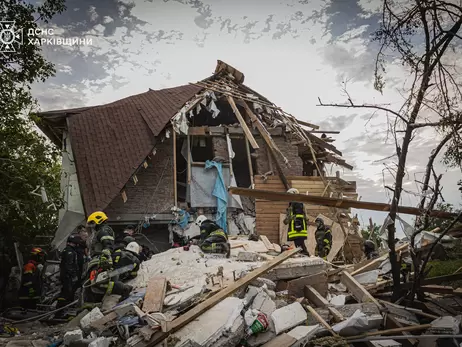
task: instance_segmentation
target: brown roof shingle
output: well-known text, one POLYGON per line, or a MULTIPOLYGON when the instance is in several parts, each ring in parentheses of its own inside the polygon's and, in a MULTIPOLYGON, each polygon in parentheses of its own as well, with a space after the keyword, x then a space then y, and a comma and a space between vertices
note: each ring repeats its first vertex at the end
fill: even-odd
POLYGON ((69 117, 69 129, 79 180, 79 184, 86 213, 89 214, 97 210, 103 210, 118 194, 155 145, 155 139, 181 107, 197 93, 202 89, 192 84, 178 87, 160 90, 150 90, 144 93, 125 98, 109 104, 95 107, 69 117))

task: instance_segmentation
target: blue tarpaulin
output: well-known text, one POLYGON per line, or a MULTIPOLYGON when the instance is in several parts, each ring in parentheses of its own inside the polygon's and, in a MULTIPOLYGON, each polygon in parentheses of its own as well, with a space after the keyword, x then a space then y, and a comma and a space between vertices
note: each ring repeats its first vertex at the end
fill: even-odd
POLYGON ((218 173, 214 188, 211 194, 217 198, 217 208, 216 223, 227 233, 227 215, 228 193, 225 184, 223 176, 222 168, 222 164, 214 161, 207 160, 205 164, 205 169, 210 169, 214 167, 216 168, 218 173))
POLYGON ((183 229, 185 229, 188 224, 190 216, 190 215, 187 211, 181 210, 179 212, 179 216, 178 225, 183 229))

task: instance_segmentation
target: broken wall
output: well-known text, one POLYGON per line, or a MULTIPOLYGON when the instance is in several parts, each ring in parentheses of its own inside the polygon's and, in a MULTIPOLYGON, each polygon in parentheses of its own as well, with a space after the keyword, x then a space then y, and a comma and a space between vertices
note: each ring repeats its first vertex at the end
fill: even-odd
MULTIPOLYGON (((303 176, 303 161, 298 152, 298 147, 294 145, 291 145, 290 141, 286 141, 283 136, 272 136, 274 142, 280 150, 289 161, 290 167, 287 167, 282 161, 282 157, 279 162, 285 176, 303 176)), ((270 171, 270 160, 273 168, 274 174, 277 174, 277 169, 272 159, 268 157, 268 154, 266 142, 260 137, 255 137, 260 148, 255 151, 258 155, 256 162, 257 165, 256 170, 256 174, 263 174, 270 171)), ((279 160, 280 156, 276 154, 279 160)))
POLYGON ((138 181, 136 185, 131 179, 126 185, 125 190, 128 200, 124 203, 120 194, 113 200, 105 210, 111 220, 115 220, 125 214, 145 214, 165 212, 170 212, 170 208, 174 205, 173 172, 173 147, 172 137, 156 144, 156 154, 151 156, 151 160, 148 160, 148 168, 141 167, 136 175, 138 181))

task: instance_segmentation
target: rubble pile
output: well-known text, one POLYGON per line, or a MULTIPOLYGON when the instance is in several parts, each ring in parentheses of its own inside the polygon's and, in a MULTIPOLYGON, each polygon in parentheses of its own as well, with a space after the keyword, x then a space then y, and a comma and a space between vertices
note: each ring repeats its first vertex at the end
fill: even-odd
MULTIPOLYGON (((177 248, 158 254, 142 264, 138 277, 130 282, 134 289, 128 299, 119 303, 118 297, 107 296, 100 307, 86 309, 68 323, 48 327, 37 321, 28 326, 17 325, 21 335, 3 339, 0 343, 9 346, 134 346, 138 347, 161 346, 177 347, 198 346, 210 347, 261 346, 348 346, 367 341, 372 346, 402 346, 425 335, 456 336, 460 333, 461 316, 451 314, 440 307, 440 317, 427 308, 416 309, 378 299, 387 289, 388 266, 386 256, 354 265, 336 266, 316 257, 301 256, 296 248, 282 253, 264 240, 254 241, 237 237, 230 241, 232 250, 230 258, 202 253, 199 247, 177 248), (412 335, 413 331, 423 335, 412 335)), ((405 252, 407 245, 402 245, 400 250, 405 252)))

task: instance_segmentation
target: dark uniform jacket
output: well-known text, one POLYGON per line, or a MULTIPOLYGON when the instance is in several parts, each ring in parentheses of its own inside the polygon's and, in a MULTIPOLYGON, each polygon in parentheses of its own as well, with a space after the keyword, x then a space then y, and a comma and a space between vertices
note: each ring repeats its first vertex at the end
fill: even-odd
POLYGON ((113 253, 113 261, 115 269, 121 268, 128 265, 134 265, 134 269, 130 272, 121 275, 120 278, 122 280, 126 280, 131 279, 136 277, 140 266, 140 261, 138 257, 133 253, 129 251, 123 250, 118 250, 113 253))
POLYGON ((67 245, 64 249, 61 254, 60 273, 61 282, 63 282, 71 280, 71 282, 77 282, 81 277, 81 276, 78 251, 77 251, 76 247, 71 246, 67 245))
POLYGON ((91 256, 100 255, 103 249, 109 249, 112 253, 113 247, 114 249, 115 235, 113 230, 108 224, 102 224, 104 225, 97 226, 95 230, 95 234, 92 241, 91 248, 91 256))
POLYGON ((295 202, 290 202, 288 210, 288 224, 289 224, 287 237, 288 241, 291 241, 298 238, 307 238, 307 225, 304 207, 303 203, 295 202))
POLYGON ((316 229, 315 236, 317 247, 317 252, 320 257, 326 257, 330 251, 332 244, 332 234, 331 229, 327 226, 324 225, 316 229))

